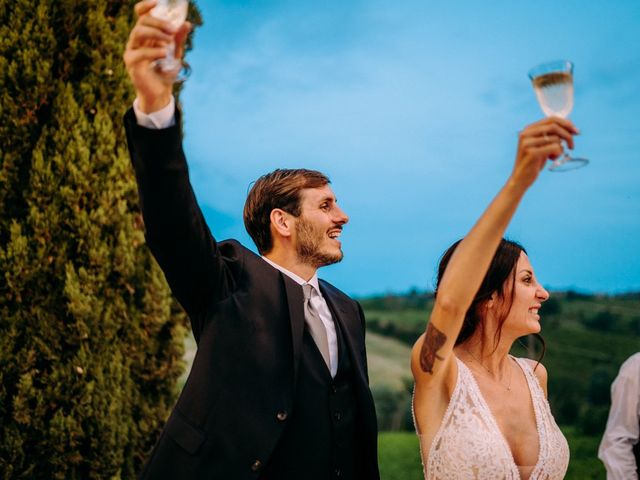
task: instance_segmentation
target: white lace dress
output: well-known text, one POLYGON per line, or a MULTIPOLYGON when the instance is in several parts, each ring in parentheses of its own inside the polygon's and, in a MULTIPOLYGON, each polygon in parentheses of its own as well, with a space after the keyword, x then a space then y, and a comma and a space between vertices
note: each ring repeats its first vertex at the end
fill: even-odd
MULTIPOLYGON (((480 391, 478 386, 471 372, 462 361, 456 358, 458 366, 458 378, 448 407, 444 415, 441 425, 430 446, 424 445, 420 435, 421 451, 425 480, 455 480, 459 479, 492 480, 520 480, 520 474, 509 447, 480 391)), ((555 422, 543 391, 529 363, 523 359, 516 359, 525 374, 531 394, 539 439, 539 453, 538 460, 530 476, 530 480, 559 480, 564 478, 569 460, 569 450, 567 441, 555 422)))

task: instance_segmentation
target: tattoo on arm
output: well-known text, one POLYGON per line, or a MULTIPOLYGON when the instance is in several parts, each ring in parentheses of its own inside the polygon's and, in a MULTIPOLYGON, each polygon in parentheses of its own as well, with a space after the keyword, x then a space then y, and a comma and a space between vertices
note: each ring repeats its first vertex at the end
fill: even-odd
POLYGON ((429 322, 426 332, 420 355, 420 364, 423 371, 427 373, 433 374, 433 366, 436 359, 443 361, 444 357, 437 355, 437 351, 443 346, 447 338, 445 334, 440 331, 429 322))

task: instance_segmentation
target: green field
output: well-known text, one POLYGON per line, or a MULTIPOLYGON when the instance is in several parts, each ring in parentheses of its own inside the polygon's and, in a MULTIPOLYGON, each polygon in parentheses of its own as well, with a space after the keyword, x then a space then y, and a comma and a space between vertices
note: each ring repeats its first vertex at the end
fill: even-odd
POLYGON ((424 480, 419 448, 418 438, 413 432, 382 432, 379 436, 379 460, 381 480, 424 480))

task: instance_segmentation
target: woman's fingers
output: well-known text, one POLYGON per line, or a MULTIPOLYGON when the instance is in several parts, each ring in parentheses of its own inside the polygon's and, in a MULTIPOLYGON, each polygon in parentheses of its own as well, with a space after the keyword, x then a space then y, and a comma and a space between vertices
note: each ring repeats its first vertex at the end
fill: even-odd
POLYGON ((546 158, 553 160, 559 156, 563 151, 562 137, 553 134, 549 135, 544 134, 543 136, 535 136, 524 138, 521 143, 521 148, 524 153, 528 153, 537 157, 545 154, 548 150, 552 152, 561 152, 546 158), (541 147, 547 150, 540 151, 541 147))
POLYGON ((551 124, 555 124, 559 125, 567 130, 572 132, 574 134, 579 134, 579 131, 572 121, 568 119, 559 117, 548 117, 541 120, 530 125, 527 128, 531 127, 532 128, 539 126, 542 126, 551 124))
POLYGON ((565 141, 570 149, 573 149, 574 143, 573 139, 574 131, 566 128, 554 122, 552 123, 547 123, 539 125, 533 125, 523 132, 527 136, 539 137, 546 140, 552 137, 557 137, 565 141))
POLYGON ((521 138, 520 147, 524 155, 531 155, 538 157, 548 151, 557 151, 561 154, 563 150, 562 140, 565 138, 552 134, 549 135, 545 134, 544 135, 528 136, 521 138))
POLYGON ((570 121, 561 121, 557 118, 548 118, 535 123, 528 126, 520 132, 518 150, 513 173, 513 178, 529 186, 537 177, 539 173, 545 166, 548 160, 554 160, 562 155, 564 150, 563 143, 566 143, 569 147, 573 148, 573 135, 578 131, 570 121))
POLYGON ((536 158, 540 159, 540 168, 543 168, 547 160, 554 160, 559 157, 563 154, 563 149, 561 144, 556 143, 554 144, 550 144, 539 147, 535 147, 532 152, 536 158))

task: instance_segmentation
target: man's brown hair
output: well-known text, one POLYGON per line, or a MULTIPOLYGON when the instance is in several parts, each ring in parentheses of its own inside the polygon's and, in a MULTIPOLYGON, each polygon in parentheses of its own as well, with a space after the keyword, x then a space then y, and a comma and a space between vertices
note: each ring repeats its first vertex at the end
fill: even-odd
POLYGON ((277 169, 272 172, 262 176, 255 182, 248 195, 245 203, 243 215, 246 229, 256 245, 260 254, 266 254, 273 248, 273 242, 270 226, 270 214, 273 209, 279 208, 296 217, 301 214, 300 194, 303 189, 312 188, 320 188, 330 183, 330 179, 319 171, 304 169, 277 169))

